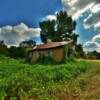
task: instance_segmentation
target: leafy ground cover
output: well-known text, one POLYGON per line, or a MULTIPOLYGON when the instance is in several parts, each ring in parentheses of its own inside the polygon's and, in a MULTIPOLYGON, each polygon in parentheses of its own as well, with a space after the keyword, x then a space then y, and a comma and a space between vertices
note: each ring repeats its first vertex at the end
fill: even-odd
POLYGON ((25 63, 24 60, 16 59, 18 60, 15 59, 3 56, 0 56, 0 100, 80 100, 100 100, 100 63, 98 62, 89 61, 85 61, 81 60, 77 62, 70 62, 66 64, 52 65, 54 64, 50 65, 36 64, 32 65, 25 63))

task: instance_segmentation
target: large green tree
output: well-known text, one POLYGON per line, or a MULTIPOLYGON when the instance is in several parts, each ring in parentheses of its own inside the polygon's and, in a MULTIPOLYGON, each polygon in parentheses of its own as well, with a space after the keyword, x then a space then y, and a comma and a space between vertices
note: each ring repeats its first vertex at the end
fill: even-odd
MULTIPOLYGON (((76 22, 72 20, 72 17, 67 15, 67 12, 65 11, 60 11, 56 14, 56 18, 58 19, 50 21, 50 20, 45 21, 41 22, 40 23, 40 28, 41 28, 44 35, 45 37, 46 35, 46 38, 51 40, 52 41, 61 41, 69 39, 73 39, 75 44, 77 41, 77 37, 79 36, 74 33, 73 34, 73 30, 75 30, 76 24, 76 22)), ((43 42, 47 42, 45 41, 47 40, 43 41, 43 42)))

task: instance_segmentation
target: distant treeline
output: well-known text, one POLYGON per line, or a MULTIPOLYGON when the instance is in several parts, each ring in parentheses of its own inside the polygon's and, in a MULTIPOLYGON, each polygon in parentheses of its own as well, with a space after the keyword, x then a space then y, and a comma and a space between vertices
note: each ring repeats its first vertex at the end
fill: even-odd
POLYGON ((87 59, 100 59, 100 53, 96 51, 92 51, 94 52, 89 52, 85 55, 87 55, 87 59))
MULTIPOLYGON (((14 46, 12 46, 8 48, 7 45, 4 44, 4 41, 0 41, 0 54, 2 54, 6 56, 8 56, 14 58, 25 58, 27 53, 27 50, 32 49, 30 48, 36 45, 36 43, 34 41, 30 40, 29 41, 25 41, 21 42, 19 46, 18 47, 14 46)), ((77 44, 75 50, 76 48, 75 53, 75 55, 73 55, 77 58, 93 59, 100 59, 100 53, 96 52, 97 51, 90 52, 86 54, 85 53, 83 50, 83 48, 81 44, 77 44)))
POLYGON ((27 49, 28 47, 28 49, 35 45, 35 42, 31 40, 27 41, 25 41, 21 42, 19 46, 18 47, 14 46, 12 46, 8 48, 7 45, 5 45, 4 41, 0 41, 0 54, 2 54, 6 56, 8 56, 14 58, 25 58, 27 49))

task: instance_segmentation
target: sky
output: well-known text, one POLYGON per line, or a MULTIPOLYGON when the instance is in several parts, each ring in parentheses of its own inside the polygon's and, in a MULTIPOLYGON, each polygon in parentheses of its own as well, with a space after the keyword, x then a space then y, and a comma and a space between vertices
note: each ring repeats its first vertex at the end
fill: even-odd
POLYGON ((73 20, 76 20, 77 22, 76 32, 78 33, 80 37, 79 38, 79 42, 82 43, 85 51, 92 51, 96 50, 96 51, 100 52, 100 0, 62 0, 62 2, 64 6, 64 7, 68 13, 68 14, 72 16, 73 20))
POLYGON ((50 0, 52 1, 48 0, 0 0, 0 26, 9 25, 15 25, 21 22, 23 22, 27 24, 29 26, 33 27, 37 27, 39 22, 40 21, 42 17, 44 17, 48 15, 51 15, 55 13, 55 11, 62 9, 62 5, 60 0, 50 0))
POLYGON ((58 11, 63 9, 67 11, 69 15, 71 15, 74 21, 75 19, 77 23, 76 31, 77 34, 79 34, 78 44, 79 43, 83 44, 84 50, 93 51, 93 50, 100 51, 100 0, 0 0, 0 40, 4 40, 7 45, 17 45, 22 41, 30 39, 34 39, 39 43, 41 42, 39 36, 40 31, 39 27, 39 23, 40 21, 50 19, 50 20, 55 19, 55 13, 58 11))
POLYGON ((4 40, 7 45, 12 45, 16 46, 17 45, 22 41, 30 39, 34 39, 39 43, 41 42, 40 38, 36 38, 39 36, 40 29, 39 28, 39 22, 44 19, 51 19, 55 17, 54 15, 56 11, 61 10, 63 7, 61 0, 51 0, 51 3, 50 0, 0 0, 0 40, 4 40))

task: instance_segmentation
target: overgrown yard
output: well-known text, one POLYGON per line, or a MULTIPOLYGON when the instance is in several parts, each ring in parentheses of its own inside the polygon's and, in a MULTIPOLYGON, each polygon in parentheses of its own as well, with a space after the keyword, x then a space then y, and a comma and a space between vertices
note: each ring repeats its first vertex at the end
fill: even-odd
POLYGON ((21 60, 17 60, 10 58, 2 56, 0 56, 0 100, 44 100, 100 100, 100 63, 95 62, 91 61, 82 61, 84 60, 77 62, 70 62, 66 64, 52 65, 47 65, 39 64, 31 65, 26 63, 26 64, 21 60), (4 97, 5 95, 5 99, 4 97))

